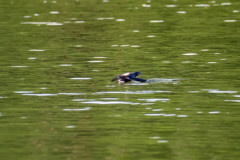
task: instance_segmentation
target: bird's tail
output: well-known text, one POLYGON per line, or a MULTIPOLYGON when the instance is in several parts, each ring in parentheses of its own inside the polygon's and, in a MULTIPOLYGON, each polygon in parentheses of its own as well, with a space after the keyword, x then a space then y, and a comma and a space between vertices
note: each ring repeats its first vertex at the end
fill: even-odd
POLYGON ((146 82, 148 80, 137 78, 132 79, 135 81, 142 82, 146 82))

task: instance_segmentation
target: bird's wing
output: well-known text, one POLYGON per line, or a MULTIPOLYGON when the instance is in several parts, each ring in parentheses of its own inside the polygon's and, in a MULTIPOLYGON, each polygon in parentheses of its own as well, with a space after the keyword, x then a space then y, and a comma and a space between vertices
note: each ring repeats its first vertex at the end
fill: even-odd
POLYGON ((114 78, 113 77, 112 81, 115 81, 121 78, 121 76, 118 76, 114 78))
POLYGON ((135 77, 141 74, 141 73, 137 71, 138 72, 134 72, 130 75, 133 75, 135 77))
POLYGON ((132 80, 142 82, 146 82, 147 80, 134 77, 135 78, 130 79, 132 80))

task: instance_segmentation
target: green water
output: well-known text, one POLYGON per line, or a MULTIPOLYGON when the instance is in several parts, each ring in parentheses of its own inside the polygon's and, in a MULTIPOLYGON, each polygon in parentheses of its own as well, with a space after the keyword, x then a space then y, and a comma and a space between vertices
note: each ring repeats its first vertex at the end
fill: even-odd
POLYGON ((240 93, 239 40, 240 1, 236 0, 218 0, 214 1, 202 0, 137 0, 60 0, 56 1, 30 0, 12 0, 8 1, 0 0, 0 11, 0 61, 0 154, 1 160, 102 160, 203 160, 239 160, 240 141, 239 112, 240 93), (140 78, 151 79, 155 78, 158 83, 145 83, 141 84, 134 82, 127 85, 120 86, 110 80, 124 72, 142 71, 140 78))

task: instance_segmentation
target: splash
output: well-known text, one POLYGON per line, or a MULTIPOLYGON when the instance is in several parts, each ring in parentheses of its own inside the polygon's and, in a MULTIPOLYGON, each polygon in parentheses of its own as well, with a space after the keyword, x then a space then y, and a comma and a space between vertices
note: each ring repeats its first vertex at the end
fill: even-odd
POLYGON ((145 82, 150 83, 171 83, 176 84, 180 82, 180 80, 183 80, 179 78, 172 79, 162 78, 153 78, 148 80, 145 82))

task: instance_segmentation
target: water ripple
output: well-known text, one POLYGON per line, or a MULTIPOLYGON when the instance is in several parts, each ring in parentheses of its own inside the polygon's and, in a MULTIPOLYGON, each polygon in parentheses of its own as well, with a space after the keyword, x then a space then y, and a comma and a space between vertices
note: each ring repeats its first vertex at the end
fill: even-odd
POLYGON ((238 93, 238 91, 221 91, 217 89, 209 89, 208 92, 211 93, 228 93, 229 94, 238 93))
POLYGON ((76 80, 88 80, 92 78, 86 77, 74 77, 69 79, 76 80))
POLYGON ((42 93, 40 94, 23 94, 21 95, 30 96, 41 96, 39 97, 46 96, 57 96, 57 94, 52 94, 46 93, 42 93))
POLYGON ((237 102, 238 102, 239 104, 240 100, 224 100, 224 101, 237 102))
POLYGON ((93 104, 124 104, 137 105, 141 103, 138 103, 128 102, 122 101, 84 101, 86 102, 82 102, 80 103, 93 104))
POLYGON ((151 98, 147 99, 139 99, 137 100, 142 100, 148 102, 153 102, 160 101, 165 102, 171 100, 169 99, 164 99, 154 98, 151 98))
POLYGON ((147 90, 143 91, 135 91, 137 92, 129 91, 106 91, 104 92, 105 91, 101 92, 97 92, 94 94, 153 94, 156 92, 151 90, 150 90, 147 90))
POLYGON ((91 107, 86 107, 84 108, 71 109, 63 109, 63 111, 84 111, 91 110, 91 107))
POLYGON ((56 26, 63 25, 63 23, 53 22, 21 22, 21 24, 27 24, 40 25, 47 25, 56 26))
POLYGON ((58 95, 85 95, 85 93, 58 93, 58 95))

